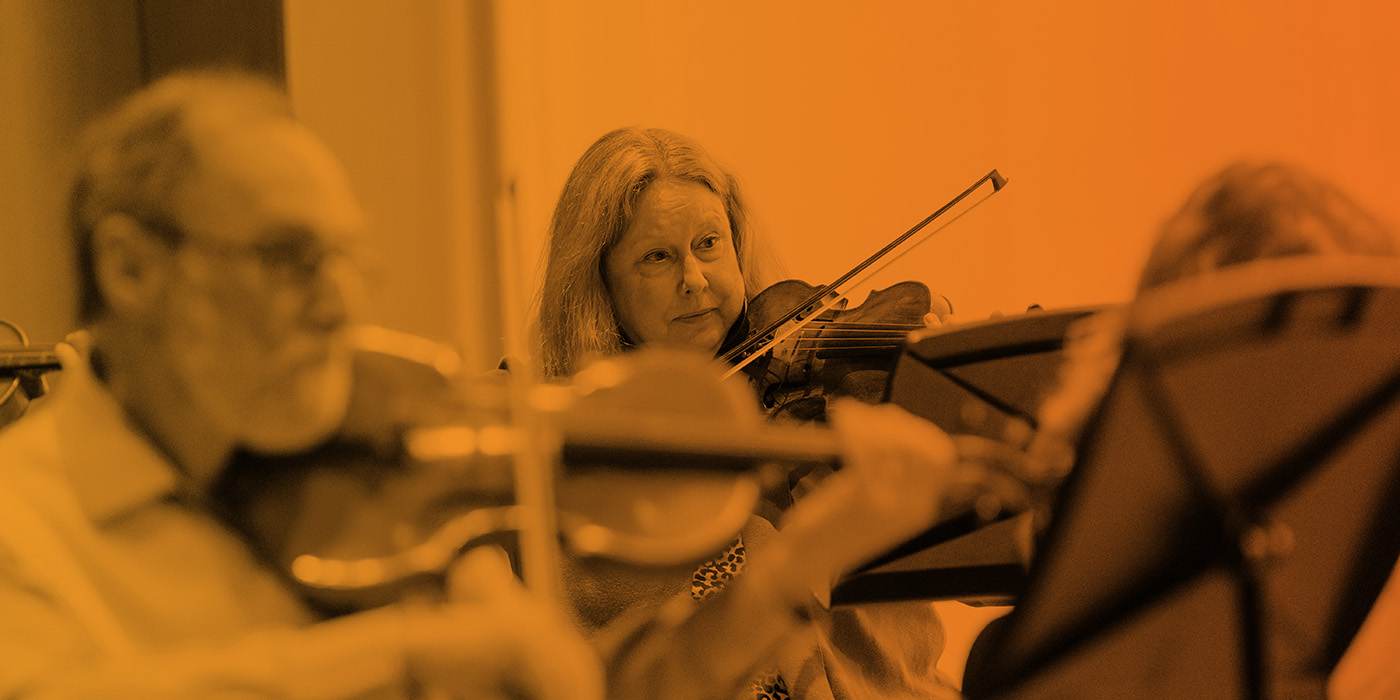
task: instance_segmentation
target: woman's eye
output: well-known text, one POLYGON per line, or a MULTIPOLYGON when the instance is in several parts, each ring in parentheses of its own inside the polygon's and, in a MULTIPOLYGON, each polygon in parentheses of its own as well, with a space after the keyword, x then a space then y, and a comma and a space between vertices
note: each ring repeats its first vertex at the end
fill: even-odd
POLYGON ((664 251, 656 250, 658 251, 652 251, 644 255, 642 259, 646 262, 661 262, 667 260, 668 254, 664 251))
POLYGON ((719 236, 716 234, 712 234, 705 237, 699 242, 698 247, 704 249, 708 249, 713 248, 719 244, 719 236))

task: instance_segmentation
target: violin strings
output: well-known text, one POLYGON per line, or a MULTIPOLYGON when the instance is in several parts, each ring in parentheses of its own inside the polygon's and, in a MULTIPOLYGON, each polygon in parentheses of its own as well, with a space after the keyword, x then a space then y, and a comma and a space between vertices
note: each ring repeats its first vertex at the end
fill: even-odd
MULTIPOLYGON (((890 323, 823 321, 814 321, 794 332, 792 338, 816 337, 825 332, 843 332, 863 331, 888 334, 892 338, 902 338, 909 332, 926 328, 924 324, 910 323, 890 323)), ((726 354, 723 359, 728 362, 734 361, 742 353, 755 348, 750 348, 751 343, 743 343, 726 354)), ((859 339, 865 336, 836 336, 826 335, 821 338, 859 339)), ((883 336, 876 336, 872 339, 883 340, 883 336)))
POLYGON ((817 321, 803 328, 834 328, 867 329, 915 330, 926 327, 922 324, 875 323, 841 322, 827 322, 817 321))
MULTIPOLYGON (((794 332, 790 337, 796 339, 800 347, 804 339, 821 339, 828 342, 835 341, 850 342, 854 341, 891 342, 902 344, 909 332, 927 328, 924 324, 826 321, 815 321, 794 332), (870 335, 847 335, 856 332, 862 332, 870 335)), ((742 344, 725 355, 726 361, 733 361, 745 348, 746 344, 742 344)), ((851 346, 851 349, 860 349, 866 346, 851 346)), ((876 349, 885 349, 885 346, 871 346, 876 349)), ((848 349, 845 345, 842 350, 848 349)))
POLYGON ((853 330, 851 331, 832 331, 826 332, 818 331, 794 333, 790 338, 855 338, 865 337, 876 338, 903 338, 908 336, 910 332, 860 331, 853 330))
POLYGON ((853 344, 816 344, 800 345, 794 348, 793 353, 819 352, 830 350, 847 352, 860 350, 873 351, 894 351, 902 348, 903 344, 887 343, 857 343, 853 344))
POLYGON ((879 335, 824 335, 813 334, 809 335, 801 335, 795 337, 798 342, 809 341, 870 341, 893 342, 899 343, 905 340, 907 334, 879 335))
POLYGON ((832 343, 798 342, 792 349, 799 351, 814 350, 819 350, 825 347, 832 347, 832 349, 849 350, 858 349, 858 347, 869 347, 869 349, 886 349, 886 347, 903 347, 905 343, 896 343, 884 342, 878 339, 870 339, 859 339, 841 343, 832 343))
POLYGON ((921 325, 875 324, 812 324, 812 325, 799 329, 794 333, 804 333, 819 332, 824 330, 843 331, 867 331, 877 333, 904 333, 925 328, 921 325))
POLYGON ((901 344, 888 343, 882 344, 841 345, 819 344, 814 343, 806 345, 798 344, 795 348, 796 351, 819 351, 827 349, 841 351, 864 350, 892 350, 901 347, 901 344))
POLYGON ((834 340, 853 340, 868 337, 873 340, 877 339, 886 340, 884 339, 897 340, 909 336, 909 333, 882 333, 877 330, 873 333, 869 332, 865 333, 849 332, 823 333, 818 332, 806 333, 792 333, 791 337, 799 339, 824 337, 834 340))

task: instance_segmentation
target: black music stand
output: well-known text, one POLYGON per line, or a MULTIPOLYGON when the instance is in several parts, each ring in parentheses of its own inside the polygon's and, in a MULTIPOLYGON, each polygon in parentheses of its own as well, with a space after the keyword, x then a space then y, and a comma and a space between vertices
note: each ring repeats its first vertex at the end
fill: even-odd
POLYGON ((1255 263, 1157 292, 1133 306, 1122 364, 1086 436, 1018 606, 984 654, 988 669, 973 697, 1040 698, 1210 697, 1229 698, 1324 697, 1326 681, 1388 577, 1400 548, 1394 516, 1400 500, 1400 268, 1394 261, 1333 257, 1255 263))
MULTIPOLYGON (((897 359, 885 399, 930 421, 951 434, 975 435, 998 441, 1022 442, 1036 424, 1036 409, 1056 385, 1066 330, 1071 324, 1105 307, 1089 307, 1058 310, 1034 309, 1024 314, 955 326, 909 346, 897 359)), ((986 524, 973 512, 951 514, 945 521, 838 583, 832 590, 833 605, 910 599, 959 600, 973 604, 1009 604, 1025 581, 1024 555, 1017 543, 1019 519, 1000 519, 986 524)))
POLYGON ((898 358, 886 395, 886 400, 928 420, 952 434, 970 434, 1006 441, 1018 422, 1034 429, 1038 407, 1056 384, 1066 330, 1073 323, 1107 307, 1100 306, 1054 310, 1033 309, 1024 314, 952 327, 912 345, 898 358))

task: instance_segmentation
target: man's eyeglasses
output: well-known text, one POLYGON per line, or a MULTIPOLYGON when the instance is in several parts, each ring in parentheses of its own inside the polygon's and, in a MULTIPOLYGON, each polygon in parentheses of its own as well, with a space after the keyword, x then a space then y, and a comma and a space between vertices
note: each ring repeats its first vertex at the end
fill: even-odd
POLYGON ((243 243, 191 235, 176 223, 160 219, 139 219, 140 223, 152 234, 174 247, 187 247, 211 256, 232 260, 246 260, 254 262, 271 283, 307 285, 324 270, 328 262, 340 258, 348 258, 360 272, 363 267, 363 256, 346 247, 328 246, 314 234, 306 230, 290 229, 257 242, 243 243))

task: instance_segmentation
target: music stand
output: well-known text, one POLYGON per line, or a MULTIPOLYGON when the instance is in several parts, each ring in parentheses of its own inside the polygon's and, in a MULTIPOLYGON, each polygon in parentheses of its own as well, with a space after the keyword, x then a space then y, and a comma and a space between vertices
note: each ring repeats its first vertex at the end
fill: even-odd
POLYGON ((1016 423, 1035 429, 1037 409, 1057 382, 1066 330, 1071 324, 1107 307, 1100 306, 1052 310, 1035 309, 1023 314, 952 327, 909 346, 897 360, 885 398, 953 434, 973 434, 1004 442, 1017 430, 1016 423))
MULTIPOLYGON (((1022 440, 1035 425, 1037 408, 1057 382, 1066 330, 1071 324, 1105 307, 1085 307, 1055 310, 1034 309, 1024 314, 953 326, 907 347, 895 363, 885 399, 955 435, 976 435, 997 441, 1022 440)), ((1017 544, 1022 524, 1013 518, 986 523, 974 512, 948 514, 943 522, 839 582, 832 590, 833 605, 902 600, 958 600, 972 604, 1009 604, 1025 582, 1024 547, 1017 544)))
POLYGON ((1400 340, 1400 263, 1332 255, 1253 263, 1155 292, 1132 306, 1121 366, 1085 436, 1020 602, 986 652, 986 686, 976 697, 1031 698, 1213 697, 1218 698, 1324 697, 1326 679, 1356 632, 1400 554, 1400 531, 1392 522, 1400 496, 1400 340))

